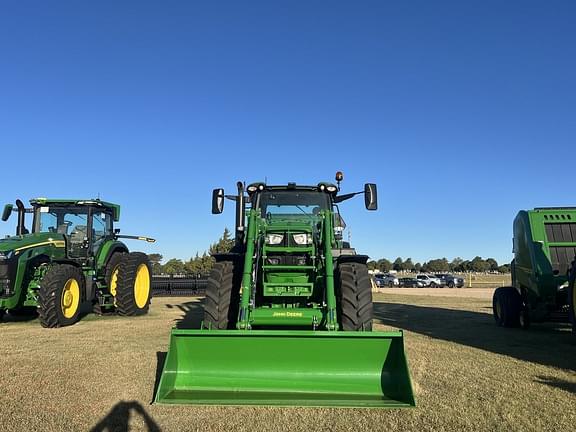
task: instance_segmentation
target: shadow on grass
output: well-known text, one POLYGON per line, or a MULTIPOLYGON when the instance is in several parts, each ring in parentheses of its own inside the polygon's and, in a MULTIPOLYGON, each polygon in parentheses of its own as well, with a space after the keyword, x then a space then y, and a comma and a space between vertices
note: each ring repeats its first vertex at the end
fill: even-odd
POLYGON ((550 386, 556 388, 561 389, 573 394, 576 394, 576 383, 563 380, 554 377, 546 376, 538 376, 536 382, 550 386))
POLYGON ((499 354, 506 355, 521 360, 569 370, 576 370, 576 338, 568 331, 560 331, 566 326, 556 323, 539 324, 528 330, 497 327, 491 314, 470 311, 458 310, 403 304, 374 302, 374 318, 386 325, 425 335, 434 338, 449 341, 499 354))
POLYGON ((121 401, 114 406, 109 413, 92 428, 90 432, 128 432, 130 429, 130 420, 131 416, 140 416, 144 421, 147 432, 159 432, 162 430, 146 411, 141 404, 136 401, 121 401))
POLYGON ((177 304, 167 304, 166 307, 170 309, 178 308, 182 312, 182 316, 175 322, 175 327, 179 329, 200 329, 203 318, 203 313, 204 311, 202 302, 198 301, 193 301, 177 304))

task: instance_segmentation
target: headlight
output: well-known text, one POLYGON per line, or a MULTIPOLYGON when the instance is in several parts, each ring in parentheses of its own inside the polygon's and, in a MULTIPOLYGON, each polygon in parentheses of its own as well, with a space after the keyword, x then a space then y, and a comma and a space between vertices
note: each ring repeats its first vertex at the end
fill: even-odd
POLYGON ((14 253, 13 249, 12 251, 8 251, 0 252, 0 260, 7 260, 11 258, 14 254, 14 253))
POLYGON ((312 244, 313 240, 312 234, 306 233, 303 233, 299 234, 293 234, 293 238, 295 243, 299 245, 307 245, 312 244))
POLYGON ((267 234, 266 237, 266 244, 271 245, 277 245, 281 243, 282 243, 284 236, 281 234, 267 234))
POLYGON ((329 185, 331 186, 327 186, 327 191, 331 193, 333 193, 337 191, 337 187, 333 185, 329 185))

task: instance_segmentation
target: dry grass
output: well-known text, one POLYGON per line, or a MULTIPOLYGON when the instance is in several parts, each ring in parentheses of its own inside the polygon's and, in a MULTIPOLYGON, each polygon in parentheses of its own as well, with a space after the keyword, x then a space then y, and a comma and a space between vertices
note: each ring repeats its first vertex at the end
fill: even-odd
MULTIPOLYGON (((36 321, 2 323, 0 329, 2 340, 0 356, 0 424, 3 431, 37 430, 48 431, 88 431, 156 430, 171 431, 218 430, 276 430, 281 431, 304 430, 499 430, 571 430, 576 422, 576 340, 565 325, 553 324, 541 325, 528 332, 496 328, 492 321, 489 298, 408 295, 403 289, 376 295, 375 315, 378 329, 393 327, 405 329, 405 342, 418 404, 416 409, 392 410, 232 407, 150 406, 158 369, 158 360, 167 349, 169 329, 176 324, 182 327, 198 325, 199 299, 189 298, 155 298, 149 316, 132 318, 86 316, 78 325, 56 330, 41 329, 36 321)), ((458 294, 467 290, 447 290, 458 294)))

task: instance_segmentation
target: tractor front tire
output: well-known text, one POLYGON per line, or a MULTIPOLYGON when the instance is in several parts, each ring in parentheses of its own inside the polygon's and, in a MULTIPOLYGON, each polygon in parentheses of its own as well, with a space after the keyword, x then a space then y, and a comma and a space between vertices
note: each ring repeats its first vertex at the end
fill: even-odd
POLYGON ((572 263, 571 269, 569 275, 568 298, 568 312, 570 321, 572 325, 572 330, 576 335, 576 258, 572 263))
POLYGON ((343 331, 372 331, 373 307, 371 285, 367 265, 358 263, 343 263, 338 265, 336 276, 336 292, 338 320, 343 331))
POLYGON ((140 252, 131 252, 133 253, 123 254, 118 267, 115 301, 116 311, 120 316, 133 316, 146 314, 149 308, 151 295, 151 265, 147 255, 140 252))
POLYGON ((81 269, 69 264, 55 264, 49 269, 42 280, 39 292, 39 306, 38 310, 41 326, 47 328, 55 328, 74 324, 78 319, 80 308, 84 293, 85 285, 84 276, 81 269))
POLYGON ((208 328, 217 330, 234 329, 237 323, 240 297, 239 289, 241 284, 242 273, 239 263, 234 261, 222 261, 215 264, 209 276, 206 291, 204 303, 204 320, 203 325, 208 328))
POLYGON ((520 314, 522 310, 522 300, 520 295, 514 287, 500 287, 495 290, 493 297, 493 314, 497 325, 501 327, 516 327, 520 326, 520 314))

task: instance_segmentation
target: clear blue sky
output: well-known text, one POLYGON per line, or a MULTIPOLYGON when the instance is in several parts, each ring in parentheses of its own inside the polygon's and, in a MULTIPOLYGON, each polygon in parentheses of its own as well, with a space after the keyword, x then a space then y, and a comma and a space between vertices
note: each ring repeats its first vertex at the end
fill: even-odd
MULTIPOLYGON (((521 1, 393 1, 189 2, 183 1, 3 2, 0 8, 0 142, 3 185, 0 189, 0 202, 37 197, 100 197, 123 205, 121 227, 124 233, 156 236, 157 244, 130 243, 133 248, 184 259, 204 250, 220 236, 225 226, 233 228, 233 205, 221 216, 210 215, 211 189, 220 186, 232 191, 237 180, 255 181, 267 178, 269 183, 331 181, 337 169, 345 173, 344 191, 356 191, 367 181, 379 184, 379 211, 365 212, 362 198, 341 205, 355 247, 375 258, 412 257, 416 262, 438 257, 471 259, 476 255, 511 260, 511 222, 519 209, 541 206, 575 205, 573 163, 576 147, 576 3, 568 1, 521 1)), ((15 218, 0 228, 0 235, 14 232, 15 218)))

